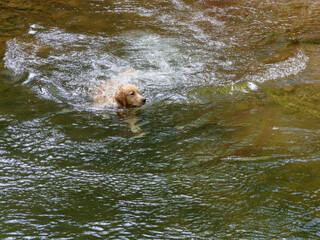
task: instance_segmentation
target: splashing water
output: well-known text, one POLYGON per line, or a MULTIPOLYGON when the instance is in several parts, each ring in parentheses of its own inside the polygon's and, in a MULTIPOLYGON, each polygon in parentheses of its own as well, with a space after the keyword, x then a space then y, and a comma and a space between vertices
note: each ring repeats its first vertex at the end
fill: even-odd
MULTIPOLYGON (((86 98, 94 85, 112 78, 116 84, 131 83, 137 85, 147 96, 151 101, 188 101, 187 97, 189 90, 198 87, 219 85, 229 87, 227 83, 221 78, 217 79, 216 73, 217 69, 212 65, 221 47, 216 48, 216 53, 207 50, 205 45, 201 50, 198 46, 191 46, 182 40, 175 38, 166 38, 149 32, 131 31, 114 38, 68 33, 56 28, 44 30, 30 34, 20 39, 16 38, 7 42, 7 50, 5 56, 5 66, 16 74, 29 73, 28 77, 23 84, 28 85, 42 97, 60 102, 67 102, 76 106, 85 106, 89 102, 86 98), (110 51, 115 42, 123 44, 126 54, 120 57, 110 51), (117 77, 117 74, 131 68, 135 69, 135 73, 128 76, 117 77)), ((243 79, 236 80, 232 85, 242 82, 248 82, 250 88, 254 82, 262 82, 295 74, 304 69, 308 60, 301 48, 297 54, 286 61, 268 65, 257 75, 248 76, 243 79)), ((234 63, 229 60, 222 64, 230 68, 234 63)))
POLYGON ((319 234, 318 204, 319 168, 319 74, 318 21, 318 5, 307 1, 193 1, 171 0, 142 1, 138 0, 98 1, 57 1, 13 1, 0 3, 6 11, 0 15, 0 21, 4 30, 0 32, 4 68, 0 72, 1 89, 0 108, 0 162, 2 206, 0 230, 2 238, 80 238, 157 239, 268 238, 316 238, 319 234), (133 83, 148 100, 144 107, 117 114, 113 111, 92 108, 90 96, 95 87, 106 81, 112 81, 114 88, 123 83, 133 83), (142 135, 132 132, 129 117, 141 129, 142 135), (117 75, 129 69, 135 72, 125 75, 117 75))

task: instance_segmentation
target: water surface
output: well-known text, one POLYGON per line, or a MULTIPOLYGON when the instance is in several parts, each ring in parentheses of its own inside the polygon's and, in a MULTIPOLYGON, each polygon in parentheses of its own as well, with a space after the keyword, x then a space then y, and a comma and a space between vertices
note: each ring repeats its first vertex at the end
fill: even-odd
POLYGON ((0 194, 1 198, 0 237, 6 239, 152 239, 299 238, 317 239, 320 235, 319 178, 319 150, 320 31, 318 20, 320 5, 313 1, 206 1, 182 1, 178 0, 158 1, 69 1, 0 1, 0 92, 0 194), (141 108, 118 115, 111 109, 99 109, 92 107, 90 95, 95 86, 110 79, 117 84, 129 82, 136 85, 147 99, 147 104, 141 108), (127 118, 136 116, 143 133, 137 134, 131 132, 127 118), (124 76, 116 74, 134 68, 134 73, 124 76))

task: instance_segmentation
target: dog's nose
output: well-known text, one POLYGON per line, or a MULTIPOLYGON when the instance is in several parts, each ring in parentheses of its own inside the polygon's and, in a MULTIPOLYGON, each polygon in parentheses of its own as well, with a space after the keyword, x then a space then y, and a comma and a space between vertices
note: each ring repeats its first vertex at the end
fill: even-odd
POLYGON ((146 98, 143 98, 142 101, 144 104, 146 102, 146 98))

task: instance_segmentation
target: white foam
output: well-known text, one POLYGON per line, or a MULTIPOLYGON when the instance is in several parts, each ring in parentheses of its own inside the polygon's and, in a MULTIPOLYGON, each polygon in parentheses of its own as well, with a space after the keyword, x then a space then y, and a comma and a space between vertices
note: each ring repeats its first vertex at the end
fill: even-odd
POLYGON ((99 81, 106 80, 117 73, 130 68, 127 62, 101 50, 108 44, 109 40, 108 38, 86 36, 82 34, 77 34, 67 33, 61 30, 55 28, 47 31, 43 31, 33 36, 13 39, 7 42, 7 50, 4 57, 5 67, 11 70, 16 74, 29 73, 29 76, 23 84, 28 84, 32 81, 37 81, 36 86, 32 88, 40 94, 43 98, 61 99, 72 104, 83 104, 76 96, 83 96, 87 94, 91 86, 99 81), (44 51, 45 56, 41 56, 41 51, 44 51))
MULTIPOLYGON (((40 31, 33 35, 28 34, 20 38, 12 39, 7 42, 7 50, 4 58, 5 66, 17 74, 29 73, 29 78, 23 83, 27 85, 32 81, 32 87, 40 96, 76 105, 85 106, 88 102, 80 96, 89 95, 94 86, 104 81, 112 80, 115 86, 125 83, 131 83, 137 85, 144 93, 148 99, 165 100, 177 102, 183 102, 188 101, 188 94, 191 88, 211 86, 219 84, 224 86, 230 84, 235 84, 231 89, 237 89, 237 83, 247 83, 244 91, 256 91, 258 88, 256 84, 269 80, 281 78, 298 73, 307 67, 308 58, 301 49, 292 57, 284 61, 272 64, 261 65, 262 70, 257 74, 246 76, 238 81, 229 80, 222 74, 217 73, 216 68, 218 67, 232 71, 236 67, 233 59, 220 60, 219 56, 223 55, 221 48, 225 47, 225 43, 215 44, 206 34, 202 35, 201 30, 195 23, 196 19, 208 18, 200 14, 180 1, 175 2, 186 11, 195 11, 194 15, 190 15, 192 24, 188 28, 192 32, 185 36, 163 36, 147 31, 128 31, 121 35, 112 37, 93 36, 71 33, 55 28, 40 31), (121 43, 124 55, 120 57, 113 54, 108 49, 108 45, 121 43), (135 70, 133 74, 122 76, 116 75, 131 68, 135 70), (198 41, 191 40, 186 36, 194 36, 196 33, 198 41), (208 41, 211 44, 203 44, 208 41)), ((187 26, 188 22, 179 22, 187 26)), ((39 30, 40 27, 31 26, 39 30)), ((175 22, 182 19, 174 19, 175 22)))
POLYGON ((307 67, 307 63, 309 60, 308 56, 304 53, 302 49, 299 49, 295 55, 295 56, 291 57, 284 61, 279 62, 272 64, 267 64, 263 66, 264 70, 263 70, 258 73, 253 75, 247 76, 242 81, 257 82, 261 83, 270 80, 279 79, 287 77, 291 75, 296 75, 307 67))
POLYGON ((28 33, 32 35, 36 33, 38 32, 32 29, 30 29, 28 33))
POLYGON ((248 82, 247 84, 249 89, 253 91, 254 91, 258 90, 258 86, 255 84, 251 82, 248 82))

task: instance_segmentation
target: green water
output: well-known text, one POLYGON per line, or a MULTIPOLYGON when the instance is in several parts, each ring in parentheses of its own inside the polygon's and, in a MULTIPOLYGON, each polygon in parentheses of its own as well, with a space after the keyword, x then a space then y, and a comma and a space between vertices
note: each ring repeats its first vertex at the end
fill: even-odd
POLYGON ((184 1, 178 0, 158 1, 97 1, 0 1, 0 239, 281 239, 318 239, 320 235, 320 165, 319 160, 320 102, 320 29, 319 24, 320 4, 315 1, 221 1, 184 1), (109 79, 135 84, 147 99, 147 105, 117 116, 113 109, 92 107, 90 95, 94 86, 109 79), (128 118, 136 118, 141 133, 132 133, 128 118), (135 69, 134 74, 120 78, 115 75, 129 69, 135 69))

